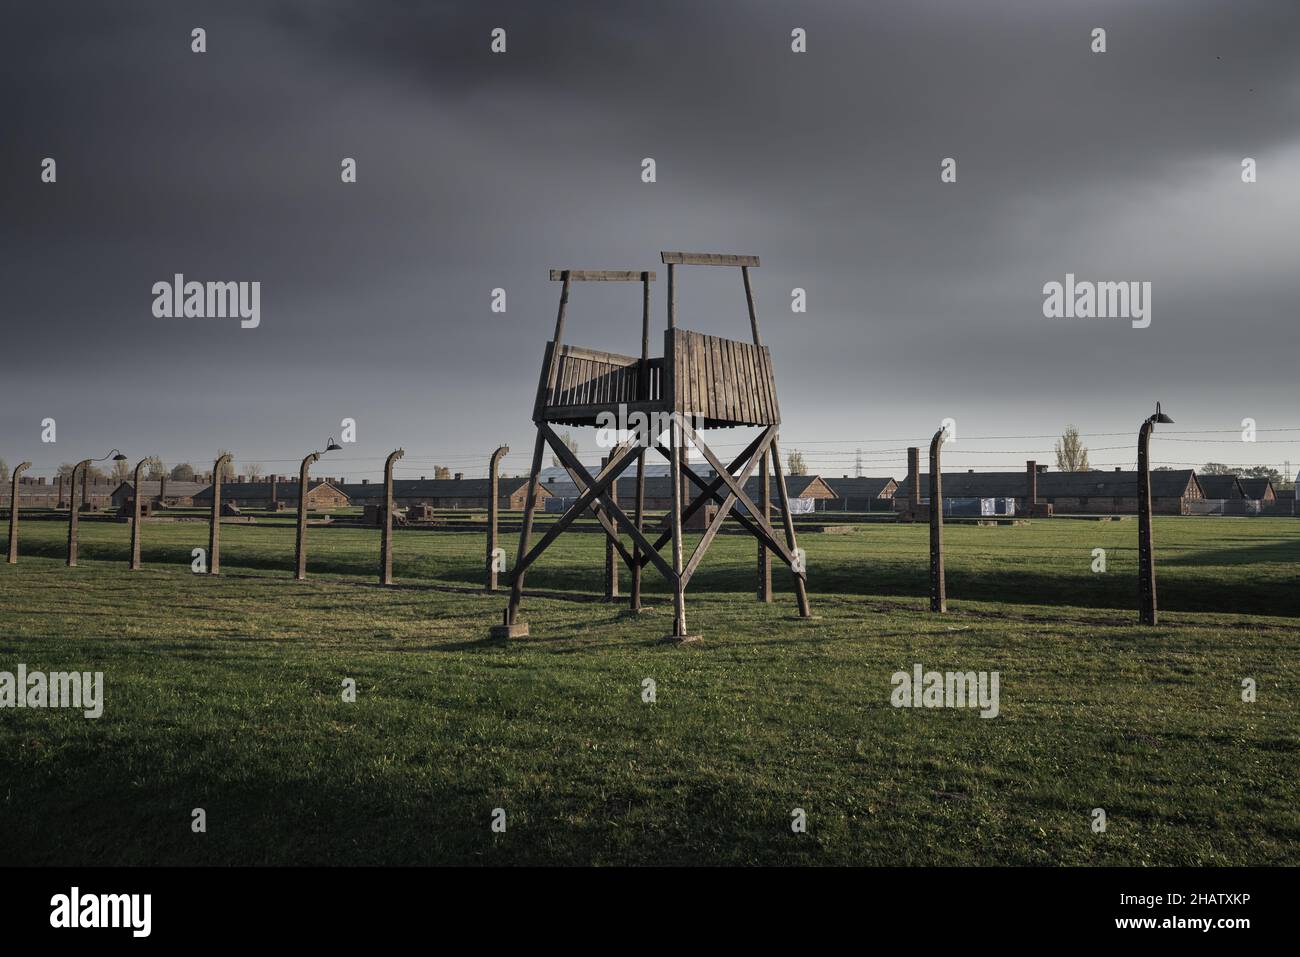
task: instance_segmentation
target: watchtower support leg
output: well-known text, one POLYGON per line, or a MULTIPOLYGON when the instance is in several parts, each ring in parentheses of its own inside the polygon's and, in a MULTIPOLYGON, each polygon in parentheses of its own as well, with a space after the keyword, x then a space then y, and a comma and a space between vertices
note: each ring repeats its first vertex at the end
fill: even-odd
POLYGON ((518 625, 517 616, 522 597, 524 578, 523 560, 529 549, 545 440, 543 429, 539 427, 535 443, 531 467, 518 553, 516 574, 512 578, 511 593, 504 624, 508 628, 518 625))
MULTIPOLYGON (((605 599, 612 601, 619 598, 619 557, 616 546, 619 541, 616 526, 611 522, 606 529, 605 558, 605 599)), ((614 504, 618 503, 617 488, 617 479, 611 484, 608 493, 609 501, 614 504)), ((605 459, 603 464, 606 468, 613 459, 611 455, 605 459)), ((593 505, 593 512, 599 507, 593 505)))
POLYGON ((672 637, 679 640, 687 638, 684 599, 682 530, 682 479, 680 451, 684 440, 677 415, 673 414, 670 429, 670 447, 669 451, 671 490, 671 511, 672 561, 674 597, 674 625, 672 637))
MULTIPOLYGON (((645 449, 641 447, 637 457, 636 495, 634 519, 638 531, 644 532, 645 490, 645 449)), ((631 583, 630 610, 635 611, 641 610, 641 587, 643 566, 639 545, 634 544, 633 555, 634 559, 631 568, 631 583)))
MULTIPOLYGON (((757 596, 759 602, 772 603, 772 575, 770 554, 765 544, 760 540, 758 544, 757 568, 758 574, 758 587, 757 596)), ((770 509, 771 505, 768 467, 769 451, 765 450, 760 460, 759 469, 760 490, 761 494, 760 507, 764 521, 770 523, 770 509)))
MULTIPOLYGON (((638 370, 637 399, 643 401, 649 399, 649 331, 651 312, 650 273, 644 270, 641 274, 643 303, 641 357, 638 370)), ((638 445, 635 511, 635 523, 638 531, 644 532, 645 468, 645 446, 650 440, 648 426, 645 434, 636 436, 638 445)), ((643 565, 641 559, 639 545, 633 542, 633 562, 631 566, 631 584, 630 609, 635 612, 641 610, 641 581, 643 565)))
MULTIPOLYGON (((788 495, 777 440, 774 438, 771 444, 774 471, 777 481, 777 487, 781 502, 783 521, 788 548, 796 560, 802 561, 802 552, 798 550, 792 517, 790 512, 788 495)), ((806 571, 792 564, 797 602, 799 610, 799 616, 805 618, 811 617, 805 582, 806 571)))

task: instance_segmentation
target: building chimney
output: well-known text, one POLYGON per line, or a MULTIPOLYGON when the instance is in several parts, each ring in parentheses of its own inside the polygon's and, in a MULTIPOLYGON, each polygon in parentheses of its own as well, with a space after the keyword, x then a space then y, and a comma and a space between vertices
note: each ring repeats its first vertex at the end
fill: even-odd
POLYGON ((273 507, 278 504, 278 477, 275 473, 270 476, 270 501, 273 507))
POLYGON ((1035 460, 1027 460, 1026 467, 1026 475, 1027 485, 1026 489, 1027 505, 1031 507, 1037 504, 1037 481, 1038 469, 1035 460))
POLYGON ((464 475, 461 471, 454 473, 454 478, 456 481, 460 481, 463 479, 464 475))
POLYGON ((973 468, 969 468, 971 469, 968 469, 968 474, 974 474, 975 470, 973 468))
POLYGON ((369 481, 368 478, 364 478, 360 481, 362 485, 368 485, 369 481))
POLYGON ((1122 471, 1121 467, 1115 467, 1113 471, 1118 472, 1122 471))
POLYGON ((907 461, 910 504, 915 508, 919 507, 920 503, 919 466, 919 447, 909 447, 907 451, 907 461))
POLYGON ((163 473, 160 477, 159 504, 163 504, 165 495, 167 478, 166 473, 163 473))

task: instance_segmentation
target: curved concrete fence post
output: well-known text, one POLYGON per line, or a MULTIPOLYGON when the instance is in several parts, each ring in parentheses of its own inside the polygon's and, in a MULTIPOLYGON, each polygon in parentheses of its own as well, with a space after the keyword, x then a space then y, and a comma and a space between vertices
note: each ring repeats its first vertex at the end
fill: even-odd
POLYGON ((1160 403, 1156 404, 1156 412, 1145 420, 1140 428, 1138 444, 1139 564, 1139 615, 1141 624, 1151 626, 1158 624, 1153 544, 1151 486, 1149 451, 1150 437, 1156 423, 1172 424, 1174 420, 1161 411, 1160 403))
POLYGON ((498 547, 498 523, 499 465, 501 460, 509 451, 508 446, 502 445, 491 454, 489 466, 488 512, 486 554, 486 572, 485 591, 492 592, 496 590, 498 582, 498 574, 495 563, 495 557, 498 547))
POLYGON ((130 570, 139 570, 141 566, 141 519, 142 509, 141 505, 142 497, 141 483, 142 471, 146 462, 143 458, 135 468, 133 474, 133 509, 131 533, 131 554, 129 564, 130 570))
POLYGON ((392 472, 395 462, 404 456, 404 450, 399 448, 390 453, 385 462, 384 477, 384 493, 383 516, 381 526, 381 545, 380 584, 385 585, 392 585, 392 514, 394 505, 392 472))
POLYGON ((230 463, 232 459, 231 454, 222 454, 214 461, 212 485, 212 504, 210 518, 208 560, 209 575, 217 575, 220 571, 220 527, 221 489, 224 466, 230 463))
POLYGON ((7 563, 12 564, 17 564, 18 558, 18 521, 19 499, 19 479, 22 472, 31 467, 30 461, 24 461, 16 466, 12 474, 9 525, 8 552, 7 563))
POLYGON ((82 472, 83 490, 86 479, 85 474, 93 460, 87 459, 76 464, 73 468, 70 478, 69 501, 70 510, 68 532, 66 565, 73 568, 77 565, 78 551, 78 519, 80 507, 77 501, 77 480, 78 472, 82 472))
POLYGON ((295 558, 295 579, 300 580, 306 579, 306 542, 307 496, 310 466, 320 458, 320 452, 312 452, 303 459, 300 468, 298 496, 297 524, 295 558))
POLYGON ((946 612, 946 586, 944 574, 943 535, 943 511, 940 449, 946 434, 945 429, 941 429, 933 436, 930 449, 930 611, 942 613, 946 612))

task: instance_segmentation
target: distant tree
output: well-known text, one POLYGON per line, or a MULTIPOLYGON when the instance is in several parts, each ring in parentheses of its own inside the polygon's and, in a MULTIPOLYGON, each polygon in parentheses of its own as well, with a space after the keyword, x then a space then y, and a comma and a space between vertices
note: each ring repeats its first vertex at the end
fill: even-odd
POLYGON ((1224 475, 1235 474, 1234 470, 1225 464, 1213 462, 1207 462, 1201 469, 1202 474, 1209 475, 1224 475))
POLYGON ((793 450, 788 453, 787 462, 787 472, 791 475, 808 475, 807 466, 801 452, 797 450, 793 450))
POLYGON ((1258 478, 1267 478, 1271 480, 1275 487, 1282 481, 1282 477, 1277 469, 1272 468, 1268 466, 1260 465, 1242 469, 1239 474, 1243 477, 1258 478))
POLYGON ((195 471, 192 465, 188 463, 180 463, 172 468, 169 474, 170 479, 178 481, 195 481, 195 471))
POLYGON ((0 483, 8 482, 10 475, 10 471, 6 461, 2 458, 0 458, 0 483))
POLYGON ((1069 425, 1062 435, 1061 439, 1056 442, 1055 448, 1058 470, 1065 472, 1081 472, 1089 470, 1088 456, 1086 447, 1082 443, 1080 434, 1075 426, 1069 425))
POLYGON ((230 455, 230 460, 222 468, 222 480, 227 481, 231 480, 235 477, 234 459, 234 455, 230 450, 224 449, 218 449, 217 457, 230 455))
MULTIPOLYGON (((57 475, 69 479, 77 463, 63 463, 58 468, 57 475)), ((105 477, 105 472, 92 465, 85 470, 85 477, 91 479, 101 479, 105 477)))
MULTIPOLYGON (((568 431, 559 434, 559 437, 565 446, 566 446, 573 452, 575 456, 578 454, 579 447, 577 442, 568 431)), ((562 464, 558 456, 553 453, 551 457, 551 465, 558 468, 562 464)))
POLYGON ((119 482, 125 482, 132 476, 132 468, 127 460, 118 460, 113 462, 112 470, 111 474, 114 481, 119 482))
POLYGON ((257 481, 263 474, 263 465, 255 463, 245 464, 245 472, 250 480, 257 481))
POLYGON ((448 467, 435 465, 434 470, 434 479, 448 479, 452 476, 448 467))
POLYGON ((145 478, 151 481, 158 481, 167 474, 165 465, 159 456, 149 456, 144 459, 146 471, 145 478))

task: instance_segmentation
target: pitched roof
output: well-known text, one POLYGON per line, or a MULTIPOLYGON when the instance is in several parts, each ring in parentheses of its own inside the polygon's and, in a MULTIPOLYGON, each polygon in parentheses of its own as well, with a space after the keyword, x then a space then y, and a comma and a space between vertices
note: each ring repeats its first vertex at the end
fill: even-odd
MULTIPOLYGON (((1107 471, 1094 470, 1085 472, 1045 472, 1038 477, 1038 492, 1040 497, 1119 497, 1136 498, 1138 494, 1138 471, 1107 471)), ((1199 489, 1194 470, 1155 470, 1150 473, 1151 495, 1158 498, 1177 498, 1199 489)))
MULTIPOLYGON (((487 498, 490 493, 490 480, 485 477, 464 479, 393 479, 394 498, 487 498)), ((384 492, 383 481, 371 483, 347 483, 339 487, 354 502, 382 499, 384 492)), ((527 477, 503 478, 498 479, 498 496, 511 496, 527 484, 527 477)), ((551 493, 541 485, 543 498, 551 493)))
MULTIPOLYGON (((786 485, 788 493, 793 499, 829 491, 833 497, 837 491, 818 475, 786 475, 786 485)), ((671 480, 669 476, 646 476, 645 483, 647 498, 665 500, 671 497, 671 480)), ((625 475, 618 479, 618 496, 621 503, 635 501, 636 475, 625 475)), ((756 503, 761 492, 758 477, 753 475, 745 484, 744 491, 756 503)), ((772 502, 779 502, 779 489, 774 476, 769 476, 769 489, 772 502)), ((698 490, 696 485, 688 479, 688 493, 693 496, 698 490)), ((710 471, 700 476, 711 481, 715 474, 710 471)), ((719 490, 725 497, 727 490, 725 484, 719 490)))
POLYGON ((1197 477, 1206 499, 1236 499, 1244 497, 1244 493, 1238 481, 1237 476, 1232 474, 1214 475, 1206 475, 1202 474, 1197 477))
MULTIPOLYGON (((1037 491, 1040 499, 1060 497, 1137 497, 1138 473, 1134 471, 1110 471, 1092 470, 1084 472, 1040 472, 1037 477, 1037 491)), ((998 497, 1023 498, 1027 496, 1027 474, 1019 472, 943 472, 942 489, 945 498, 987 498, 998 497)), ((1196 481, 1194 470, 1156 470, 1150 473, 1153 497, 1182 497, 1196 481)), ((895 493, 896 498, 906 498, 910 491, 909 480, 904 479, 895 493)), ((923 472, 920 476, 920 490, 923 497, 929 495, 929 476, 923 472)))
MULTIPOLYGON (((1024 497, 1027 493, 1027 477, 1025 472, 942 472, 942 491, 945 498, 985 498, 1024 497)), ((928 496, 930 491, 930 481, 928 472, 922 472, 919 477, 920 492, 922 497, 928 496)), ((910 493, 910 480, 906 478, 898 485, 894 498, 907 498, 910 493)), ((1043 475, 1039 475, 1039 495, 1043 495, 1042 483, 1043 475)))
POLYGON ((891 477, 846 477, 832 479, 834 489, 839 497, 850 498, 877 498, 892 492, 897 482, 891 477))
MULTIPOLYGON (((787 475, 785 481, 787 492, 793 498, 810 497, 815 493, 824 493, 829 492, 831 496, 835 495, 835 489, 819 475, 787 475)), ((746 494, 756 501, 761 489, 758 477, 753 475, 746 483, 744 487, 746 494)), ((779 500, 778 485, 774 476, 769 476, 770 497, 775 501, 779 500)))
POLYGON ((1246 498, 1257 500, 1265 498, 1267 493, 1272 487, 1270 477, 1251 477, 1239 476, 1238 480, 1246 498))
MULTIPOLYGON (((206 483, 188 481, 174 480, 169 478, 166 482, 165 489, 168 497, 191 497, 210 486, 206 483)), ((142 480, 140 484, 143 494, 148 497, 158 497, 162 483, 156 480, 142 480)), ((113 495, 123 492, 130 494, 134 494, 133 482, 123 480, 113 491, 113 495)))
MULTIPOLYGON (((222 502, 233 501, 246 504, 252 502, 271 501, 272 482, 268 481, 248 482, 234 482, 222 480, 222 502)), ((276 499, 286 501, 297 501, 299 482, 280 481, 276 483, 276 499)), ((347 494, 340 485, 322 480, 309 480, 309 494, 324 485, 342 494, 347 494)), ((207 484, 198 492, 194 494, 194 500, 210 502, 212 498, 212 484, 207 484)), ((171 491, 172 481, 168 481, 168 492, 171 491)))

